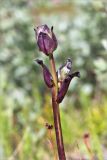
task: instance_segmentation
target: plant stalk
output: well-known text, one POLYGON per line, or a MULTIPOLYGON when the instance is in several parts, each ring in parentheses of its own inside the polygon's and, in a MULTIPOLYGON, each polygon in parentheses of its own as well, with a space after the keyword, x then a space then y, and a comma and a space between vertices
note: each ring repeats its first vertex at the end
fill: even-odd
POLYGON ((52 87, 52 104, 53 110, 54 124, 56 137, 57 147, 58 152, 59 160, 66 160, 64 148, 63 139, 62 132, 61 123, 60 116, 59 105, 56 101, 57 94, 58 90, 58 85, 56 72, 55 63, 54 59, 53 54, 50 54, 49 59, 50 59, 51 71, 54 82, 55 85, 52 87))

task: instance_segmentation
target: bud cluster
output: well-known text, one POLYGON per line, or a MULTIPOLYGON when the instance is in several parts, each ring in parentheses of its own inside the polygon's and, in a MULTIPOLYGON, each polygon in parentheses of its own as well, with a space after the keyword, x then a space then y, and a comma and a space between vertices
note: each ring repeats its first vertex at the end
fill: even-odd
MULTIPOLYGON (((56 101, 58 102, 56 103, 61 103, 65 96, 68 90, 71 80, 75 77, 80 77, 80 73, 78 72, 76 72, 72 73, 72 61, 69 57, 64 64, 60 66, 56 74, 57 74, 58 91, 56 101)), ((40 51, 41 51, 47 56, 49 56, 53 54, 53 53, 56 49, 58 44, 57 41, 56 37, 53 31, 53 27, 51 27, 51 29, 46 25, 41 25, 43 26, 39 26, 35 29, 34 29, 36 37, 37 43, 38 46, 40 51)), ((47 66, 46 66, 42 60, 36 59, 35 61, 42 67, 44 80, 46 84, 49 88, 51 88, 55 85, 54 82, 52 75, 47 66)))

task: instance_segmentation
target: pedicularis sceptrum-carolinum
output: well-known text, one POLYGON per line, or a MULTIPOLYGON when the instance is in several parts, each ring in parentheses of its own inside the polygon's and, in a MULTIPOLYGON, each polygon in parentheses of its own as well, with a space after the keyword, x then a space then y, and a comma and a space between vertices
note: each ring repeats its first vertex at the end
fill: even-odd
POLYGON ((72 72, 72 62, 71 58, 67 58, 66 62, 60 66, 58 70, 56 72, 55 60, 53 56, 54 51, 57 49, 58 44, 57 39, 53 31, 53 27, 52 25, 51 30, 46 24, 44 25, 39 26, 36 28, 34 28, 36 39, 39 50, 45 54, 49 59, 51 70, 49 70, 47 66, 44 64, 43 60, 38 59, 34 60, 42 67, 44 80, 48 88, 50 88, 52 96, 52 104, 53 112, 54 124, 56 136, 57 147, 59 160, 66 160, 62 133, 60 116, 59 105, 63 100, 68 90, 71 80, 75 77, 80 77, 80 73, 78 71, 76 72, 72 72))

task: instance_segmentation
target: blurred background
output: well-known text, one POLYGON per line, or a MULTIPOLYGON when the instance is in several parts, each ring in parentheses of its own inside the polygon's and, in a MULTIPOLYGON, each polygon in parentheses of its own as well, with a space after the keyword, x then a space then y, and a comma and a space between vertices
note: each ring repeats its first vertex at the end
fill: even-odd
POLYGON ((84 134, 88 133, 90 146, 92 151, 100 160, 107 159, 107 80, 107 0, 34 0, 0 0, 0 160, 54 160, 55 144, 55 140, 54 131, 51 131, 51 137, 53 140, 54 150, 52 147, 50 136, 45 126, 45 123, 53 124, 51 101, 50 91, 49 90, 44 83, 42 75, 42 71, 40 67, 34 63, 34 58, 39 58, 43 59, 46 65, 49 66, 48 58, 43 53, 39 52, 35 39, 34 27, 42 24, 46 24, 51 27, 54 26, 54 31, 58 40, 58 47, 54 54, 57 68, 66 61, 67 57, 71 57, 73 61, 73 71, 79 70, 81 74, 81 79, 73 79, 66 97, 60 106, 65 149, 68 160, 75 159, 79 160, 79 157, 85 157, 87 160, 90 159, 90 155, 84 142, 84 134))

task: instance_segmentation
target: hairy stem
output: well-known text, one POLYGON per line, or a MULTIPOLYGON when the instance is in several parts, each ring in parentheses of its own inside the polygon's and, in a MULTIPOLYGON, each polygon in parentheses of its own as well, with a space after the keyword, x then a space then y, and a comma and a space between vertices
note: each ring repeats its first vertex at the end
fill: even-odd
POLYGON ((49 58, 50 58, 51 72, 53 77, 54 83, 55 84, 52 88, 52 104, 53 110, 54 122, 56 137, 57 146, 58 152, 59 160, 66 160, 64 148, 63 139, 61 125, 60 116, 59 105, 56 101, 56 98, 58 90, 58 85, 56 71, 54 59, 52 53, 49 58))

